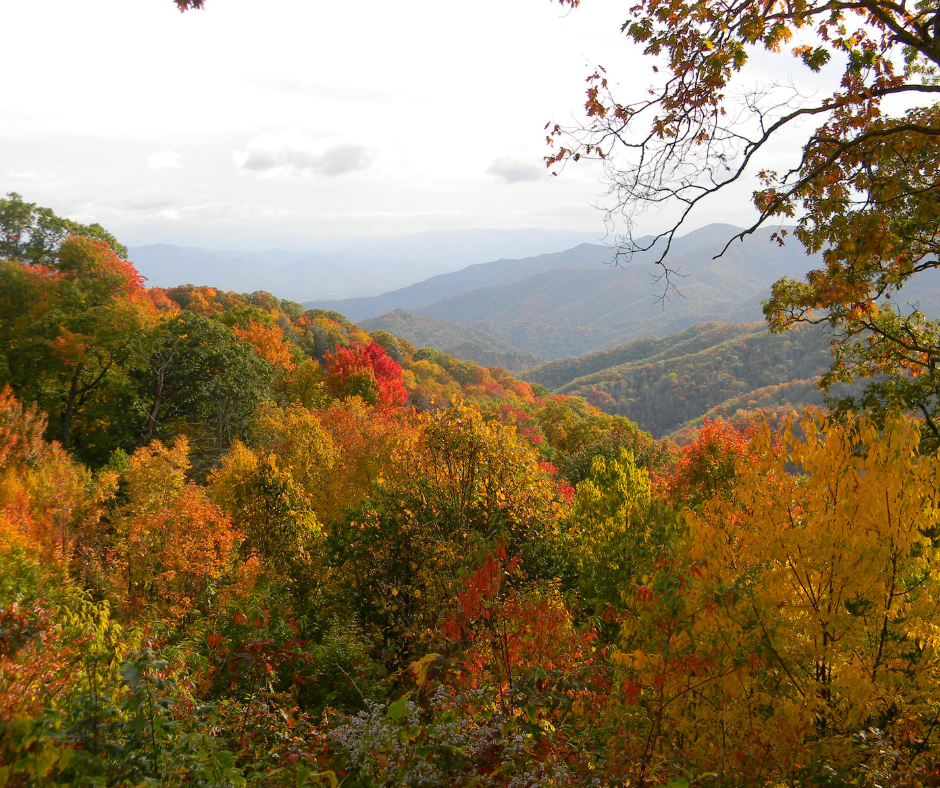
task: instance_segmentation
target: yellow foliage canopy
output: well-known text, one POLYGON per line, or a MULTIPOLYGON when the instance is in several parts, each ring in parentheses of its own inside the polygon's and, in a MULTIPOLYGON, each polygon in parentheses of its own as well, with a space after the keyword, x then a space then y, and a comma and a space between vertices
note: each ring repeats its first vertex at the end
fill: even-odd
POLYGON ((881 428, 862 418, 845 426, 811 413, 800 422, 800 436, 788 428, 778 452, 768 428, 754 439, 752 457, 739 463, 732 495, 716 496, 689 515, 688 553, 683 562, 662 565, 650 588, 640 589, 615 660, 624 673, 621 686, 632 723, 621 742, 647 773, 670 750, 745 784, 828 769, 849 770, 861 756, 852 736, 876 727, 900 750, 930 733, 939 709, 940 665, 937 622, 940 605, 937 540, 940 457, 918 454, 919 426, 909 419, 894 418, 881 428))

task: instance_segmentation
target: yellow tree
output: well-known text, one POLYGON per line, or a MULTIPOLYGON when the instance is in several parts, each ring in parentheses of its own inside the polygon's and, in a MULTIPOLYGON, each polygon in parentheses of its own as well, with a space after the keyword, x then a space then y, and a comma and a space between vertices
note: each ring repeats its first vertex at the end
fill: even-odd
POLYGON ((881 430, 869 419, 841 425, 811 413, 799 423, 801 438, 788 428, 778 450, 768 428, 754 439, 751 456, 739 462, 733 491, 713 497, 689 515, 688 554, 685 561, 663 563, 650 581, 635 590, 633 610, 614 661, 622 671, 619 699, 620 743, 638 769, 641 781, 651 779, 671 762, 689 771, 709 771, 736 785, 858 778, 872 756, 859 737, 874 729, 910 776, 928 766, 940 752, 936 722, 940 716, 940 584, 937 546, 940 457, 919 454, 919 428, 913 420, 893 418, 881 430))
POLYGON ((287 583, 298 600, 306 598, 319 583, 319 548, 322 529, 316 511, 324 506, 325 489, 336 455, 332 439, 315 412, 300 406, 281 408, 269 403, 258 410, 252 420, 249 445, 237 441, 210 479, 213 498, 232 516, 234 522, 244 535, 243 552, 256 551, 273 576, 287 583))

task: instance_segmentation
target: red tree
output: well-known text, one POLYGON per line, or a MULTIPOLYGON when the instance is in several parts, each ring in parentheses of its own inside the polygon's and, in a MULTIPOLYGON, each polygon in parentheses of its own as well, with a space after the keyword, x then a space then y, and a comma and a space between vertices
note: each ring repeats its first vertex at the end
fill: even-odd
POLYGON ((693 506, 733 487, 736 477, 736 463, 739 458, 756 457, 750 445, 758 430, 757 424, 734 425, 720 418, 714 419, 705 418, 701 429, 695 439, 685 447, 681 457, 670 472, 656 480, 658 489, 677 504, 693 506))
POLYGON ((387 356, 384 348, 376 342, 370 342, 365 346, 355 343, 348 347, 338 347, 334 353, 327 352, 325 356, 327 371, 326 385, 331 392, 340 397, 361 396, 367 403, 388 406, 403 405, 408 397, 408 390, 403 385, 403 370, 394 360, 387 356))

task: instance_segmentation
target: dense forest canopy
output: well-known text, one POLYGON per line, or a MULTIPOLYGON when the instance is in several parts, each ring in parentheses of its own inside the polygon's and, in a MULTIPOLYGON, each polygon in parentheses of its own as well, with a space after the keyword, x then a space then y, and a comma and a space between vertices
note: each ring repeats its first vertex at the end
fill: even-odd
MULTIPOLYGON (((733 425, 710 418, 681 450, 588 403, 378 331, 369 334, 336 313, 307 309, 263 292, 236 294, 205 287, 149 288, 107 235, 74 233, 49 240, 40 258, 17 245, 0 266, 0 785, 408 786, 792 785, 834 780, 868 785, 886 772, 899 785, 923 785, 936 758, 938 578, 936 560, 938 455, 920 448, 921 425, 907 417, 833 419, 812 410, 781 434, 754 420, 733 425)), ((13 194, 0 209, 26 204, 13 194)))
MULTIPOLYGON (((783 51, 800 32, 816 38, 793 52, 811 72, 840 57, 847 64, 839 91, 769 122, 768 134, 797 116, 821 118, 792 173, 766 173, 756 201, 763 220, 800 211, 798 235, 825 255, 825 269, 777 286, 767 310, 774 329, 820 318, 843 332, 831 379, 878 374, 866 393, 831 412, 809 409, 776 425, 760 415, 732 424, 708 417, 681 450, 578 398, 351 323, 338 313, 301 307, 263 292, 239 294, 206 287, 148 288, 119 243, 98 225, 78 226, 11 193, 0 208, 0 788, 27 786, 449 786, 558 787, 931 786, 940 781, 940 459, 936 437, 935 323, 892 308, 898 287, 935 262, 935 105, 923 104, 896 118, 882 114, 885 95, 935 93, 937 10, 932 3, 813 3, 638 0, 623 31, 666 65, 664 87, 642 106, 619 105, 600 71, 589 85, 590 126, 554 160, 602 154, 629 199, 673 197, 692 207, 736 172, 727 152, 759 151, 768 133, 749 141, 727 126, 726 89, 754 46, 783 51), (617 165, 613 151, 648 114, 654 116, 640 165, 617 165), (665 177, 695 164, 716 186, 665 177)), ((666 342, 657 368, 628 370, 622 396, 651 387, 665 400, 671 376, 698 374, 666 342)), ((714 349, 715 368, 749 358, 734 328, 714 349)), ((591 380, 563 362, 542 372, 554 383, 591 380)), ((807 370, 819 360, 792 346, 777 361, 807 370)), ((639 346, 610 350, 627 369, 639 346)), ((203 7, 201 0, 174 0, 181 10, 203 7)))

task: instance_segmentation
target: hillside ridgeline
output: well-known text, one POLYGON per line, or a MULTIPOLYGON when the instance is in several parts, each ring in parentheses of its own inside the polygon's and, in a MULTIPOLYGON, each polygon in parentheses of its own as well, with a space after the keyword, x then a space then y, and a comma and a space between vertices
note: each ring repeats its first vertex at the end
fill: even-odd
MULTIPOLYGON (((831 364, 829 336, 822 327, 801 327, 779 335, 770 334, 763 323, 744 324, 706 323, 660 339, 642 339, 579 358, 553 362, 525 374, 525 378, 557 393, 583 397, 606 412, 625 416, 658 438, 685 432, 690 425, 699 424, 703 416, 721 412, 732 418, 761 409, 776 417, 824 404, 824 396, 815 383, 831 364)), ((849 393, 840 389, 833 394, 849 393)))
POLYGON ((660 270, 653 265, 661 249, 657 246, 613 266, 614 250, 602 245, 583 244, 566 252, 519 260, 500 260, 449 273, 375 297, 307 304, 336 310, 359 322, 397 309, 485 332, 492 340, 548 360, 582 355, 650 335, 666 336, 707 321, 752 322, 761 319, 761 301, 768 296, 770 284, 782 276, 800 277, 816 263, 795 240, 782 247, 772 241, 768 232, 726 245, 740 229, 715 223, 675 240, 670 256, 672 290, 656 274, 660 270))

